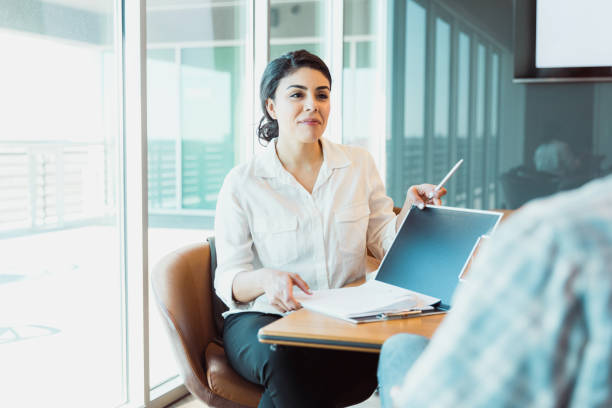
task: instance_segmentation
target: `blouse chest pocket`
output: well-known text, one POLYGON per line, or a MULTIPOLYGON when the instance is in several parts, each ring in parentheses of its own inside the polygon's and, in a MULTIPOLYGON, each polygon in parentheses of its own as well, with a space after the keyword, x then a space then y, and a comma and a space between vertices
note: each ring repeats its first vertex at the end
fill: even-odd
POLYGON ((293 261, 298 257, 297 238, 298 221, 296 216, 285 216, 272 219, 267 219, 255 220, 253 224, 253 234, 254 244, 264 267, 279 267, 293 261))
POLYGON ((370 209, 367 202, 355 204, 335 210, 335 224, 340 251, 353 254, 365 254, 367 228, 369 220, 370 209))

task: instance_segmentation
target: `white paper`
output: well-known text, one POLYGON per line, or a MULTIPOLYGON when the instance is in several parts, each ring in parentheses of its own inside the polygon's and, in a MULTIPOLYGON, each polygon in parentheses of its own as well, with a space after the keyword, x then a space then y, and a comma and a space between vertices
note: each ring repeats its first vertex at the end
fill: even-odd
POLYGON ((420 310, 438 302, 440 300, 375 280, 371 280, 359 286, 314 291, 311 296, 296 289, 294 295, 304 308, 345 319, 388 313, 395 313, 413 310, 420 310))

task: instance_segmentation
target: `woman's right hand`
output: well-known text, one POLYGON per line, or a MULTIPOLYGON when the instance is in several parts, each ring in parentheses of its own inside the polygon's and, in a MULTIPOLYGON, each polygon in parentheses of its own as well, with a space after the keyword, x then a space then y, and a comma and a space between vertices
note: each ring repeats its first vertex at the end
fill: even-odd
POLYGON ((272 269, 268 269, 262 282, 264 291, 270 304, 283 313, 301 308, 300 303, 293 297, 293 285, 297 286, 307 294, 311 294, 309 286, 298 274, 272 269))

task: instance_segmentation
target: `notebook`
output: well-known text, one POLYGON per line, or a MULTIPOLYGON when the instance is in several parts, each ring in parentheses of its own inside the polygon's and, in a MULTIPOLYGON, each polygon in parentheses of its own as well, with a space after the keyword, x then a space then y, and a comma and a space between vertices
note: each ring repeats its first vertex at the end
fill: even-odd
POLYGON ((392 244, 382 261, 374 279, 358 287, 333 289, 316 291, 310 296, 298 292, 295 297, 305 308, 357 323, 427 314, 443 313, 451 307, 451 298, 467 268, 480 238, 492 234, 501 219, 502 214, 497 212, 466 209, 431 205, 422 210, 412 207, 401 226, 392 244))

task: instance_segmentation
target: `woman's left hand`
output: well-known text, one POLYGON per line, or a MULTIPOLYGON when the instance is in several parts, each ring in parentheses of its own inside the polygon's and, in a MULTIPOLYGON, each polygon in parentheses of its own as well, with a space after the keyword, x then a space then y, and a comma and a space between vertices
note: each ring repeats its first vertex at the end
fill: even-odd
POLYGON ((434 192, 436 186, 431 184, 412 185, 407 191, 406 200, 404 207, 408 207, 415 205, 422 209, 427 205, 433 204, 434 205, 442 205, 441 197, 447 194, 447 190, 443 188, 433 194, 433 195, 430 199, 429 196, 430 192, 434 192))
POLYGON ((429 198, 429 193, 434 191, 436 186, 429 184, 421 184, 419 185, 414 185, 409 188, 407 192, 404 204, 400 212, 396 218, 396 232, 399 231, 400 227, 411 208, 414 205, 421 209, 425 209, 425 205, 435 204, 433 205, 441 205, 441 197, 447 193, 447 189, 442 188, 431 197, 433 198, 429 198))

